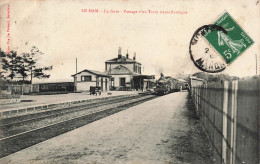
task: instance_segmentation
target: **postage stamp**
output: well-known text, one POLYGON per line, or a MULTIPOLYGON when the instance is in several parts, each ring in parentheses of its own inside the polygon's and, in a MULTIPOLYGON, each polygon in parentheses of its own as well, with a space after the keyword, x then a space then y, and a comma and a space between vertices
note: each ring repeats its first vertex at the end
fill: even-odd
POLYGON ((206 32, 204 36, 207 40, 222 57, 226 62, 228 64, 230 64, 247 49, 254 43, 253 41, 247 34, 238 24, 230 15, 228 12, 226 12, 214 22, 215 25, 223 27, 226 31, 228 33, 224 33, 224 32, 220 30, 216 30, 212 31, 210 29, 206 32))

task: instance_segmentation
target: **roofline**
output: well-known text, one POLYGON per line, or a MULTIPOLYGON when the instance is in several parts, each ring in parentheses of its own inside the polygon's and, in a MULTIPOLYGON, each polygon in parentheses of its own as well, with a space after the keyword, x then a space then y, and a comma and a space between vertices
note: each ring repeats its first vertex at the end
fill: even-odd
POLYGON ((75 83, 73 81, 71 82, 44 82, 46 83, 42 82, 38 83, 33 83, 36 84, 54 84, 67 83, 75 83))
POLYGON ((206 80, 196 77, 192 76, 194 77, 190 77, 190 79, 198 80, 200 81, 204 81, 206 80))
POLYGON ((89 70, 85 69, 86 70, 83 70, 75 74, 71 75, 72 77, 83 72, 88 72, 93 74, 96 75, 103 77, 111 77, 108 75, 104 75, 95 73, 89 70))
POLYGON ((142 64, 136 61, 120 62, 110 61, 106 61, 105 64, 109 63, 112 64, 119 64, 132 63, 137 63, 141 65, 142 64))
POLYGON ((128 74, 123 73, 119 74, 120 73, 117 73, 113 74, 108 74, 111 75, 134 75, 131 73, 126 73, 128 74))

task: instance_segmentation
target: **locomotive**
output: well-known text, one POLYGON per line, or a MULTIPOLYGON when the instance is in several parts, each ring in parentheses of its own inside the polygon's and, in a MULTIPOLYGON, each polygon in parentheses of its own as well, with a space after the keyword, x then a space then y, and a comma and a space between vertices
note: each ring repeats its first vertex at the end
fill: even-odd
POLYGON ((175 89, 176 82, 177 80, 168 76, 167 77, 161 76, 157 81, 156 85, 155 92, 157 95, 162 95, 170 93, 174 91, 175 89))
POLYGON ((164 77, 162 73, 161 76, 157 81, 155 90, 154 90, 157 95, 163 95, 174 92, 182 90, 189 90, 189 86, 187 82, 184 80, 180 80, 173 78, 169 76, 164 77))

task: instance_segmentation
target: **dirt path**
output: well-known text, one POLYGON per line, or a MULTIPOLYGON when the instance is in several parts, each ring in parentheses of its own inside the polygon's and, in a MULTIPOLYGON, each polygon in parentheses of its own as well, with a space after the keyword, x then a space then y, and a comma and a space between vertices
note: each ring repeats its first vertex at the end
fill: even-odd
POLYGON ((180 93, 175 93, 164 96, 131 108, 90 124, 36 145, 1 159, 0 163, 3 163, 19 161, 19 163, 211 163, 209 149, 206 138, 203 134, 199 123, 190 105, 187 91, 180 93))

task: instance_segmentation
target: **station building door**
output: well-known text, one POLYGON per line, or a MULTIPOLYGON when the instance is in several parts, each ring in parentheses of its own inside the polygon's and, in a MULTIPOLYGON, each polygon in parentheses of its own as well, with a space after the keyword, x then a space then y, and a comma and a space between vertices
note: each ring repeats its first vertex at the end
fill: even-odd
POLYGON ((103 91, 103 78, 101 78, 101 91, 103 91))
POLYGON ((107 83, 108 85, 107 79, 105 79, 105 89, 107 92, 107 83))

